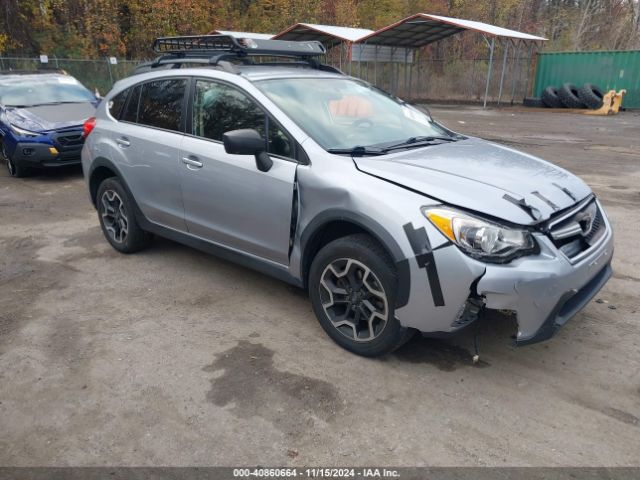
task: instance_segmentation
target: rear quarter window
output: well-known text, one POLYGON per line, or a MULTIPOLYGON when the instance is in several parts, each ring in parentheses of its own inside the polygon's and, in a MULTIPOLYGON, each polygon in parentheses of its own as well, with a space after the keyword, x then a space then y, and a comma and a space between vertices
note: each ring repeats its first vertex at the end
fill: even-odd
POLYGON ((139 85, 134 87, 130 95, 123 112, 122 111, 121 120, 134 123, 137 122, 137 118, 138 106, 140 94, 141 86, 139 85))
POLYGON ((128 96, 130 89, 126 89, 115 96, 110 100, 108 106, 109 112, 113 118, 117 120, 119 119, 128 96))

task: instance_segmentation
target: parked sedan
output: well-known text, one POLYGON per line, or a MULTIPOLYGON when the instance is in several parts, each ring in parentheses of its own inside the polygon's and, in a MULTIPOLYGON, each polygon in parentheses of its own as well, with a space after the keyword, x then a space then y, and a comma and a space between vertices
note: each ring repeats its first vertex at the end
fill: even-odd
POLYGON ((80 164, 80 153, 84 142, 83 124, 86 119, 93 116, 98 102, 95 95, 74 78, 60 71, 42 71, 40 72, 11 72, 0 74, 0 154, 6 165, 11 176, 22 177, 34 169, 80 164))

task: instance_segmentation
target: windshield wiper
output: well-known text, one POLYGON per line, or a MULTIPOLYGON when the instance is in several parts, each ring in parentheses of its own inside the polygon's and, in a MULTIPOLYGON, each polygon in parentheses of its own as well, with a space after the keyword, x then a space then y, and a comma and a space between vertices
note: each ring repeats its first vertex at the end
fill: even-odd
POLYGON ((409 137, 406 141, 395 144, 390 145, 382 148, 382 150, 386 152, 397 149, 404 148, 418 147, 432 144, 437 141, 453 142, 457 141, 454 137, 434 136, 417 136, 415 137, 409 137))
POLYGON ((386 149, 376 148, 378 147, 372 147, 356 146, 352 148, 334 148, 326 150, 330 153, 335 154, 347 154, 356 157, 368 156, 383 155, 386 153, 386 149))
POLYGON ((326 150, 330 153, 337 154, 348 154, 354 157, 370 156, 383 155, 393 150, 404 148, 420 147, 427 145, 432 145, 438 141, 444 141, 453 142, 457 141, 454 137, 434 136, 415 136, 417 137, 412 137, 403 142, 386 146, 356 146, 352 148, 348 148, 340 149, 336 148, 326 150))

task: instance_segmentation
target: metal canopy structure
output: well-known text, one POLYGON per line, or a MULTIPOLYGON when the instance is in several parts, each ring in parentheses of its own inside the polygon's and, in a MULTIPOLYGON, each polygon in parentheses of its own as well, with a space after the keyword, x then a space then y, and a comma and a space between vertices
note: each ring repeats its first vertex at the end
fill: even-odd
POLYGON ((302 41, 317 40, 330 47, 343 42, 354 43, 360 39, 373 33, 373 30, 358 28, 302 23, 297 23, 274 36, 274 39, 298 41, 302 41))
POLYGON ((410 50, 414 50, 465 31, 471 31, 482 34, 489 49, 489 61, 483 106, 486 108, 491 78, 496 43, 496 39, 504 39, 505 41, 498 99, 498 105, 501 99, 508 52, 510 44, 518 51, 520 43, 546 41, 546 38, 504 28, 481 22, 423 13, 417 13, 359 39, 356 43, 366 45, 385 46, 405 49, 405 54, 410 50))
POLYGON ((467 30, 474 31, 488 37, 504 37, 513 39, 533 41, 545 41, 545 38, 480 22, 422 13, 413 15, 358 39, 358 43, 362 43, 411 48, 418 48, 467 30))

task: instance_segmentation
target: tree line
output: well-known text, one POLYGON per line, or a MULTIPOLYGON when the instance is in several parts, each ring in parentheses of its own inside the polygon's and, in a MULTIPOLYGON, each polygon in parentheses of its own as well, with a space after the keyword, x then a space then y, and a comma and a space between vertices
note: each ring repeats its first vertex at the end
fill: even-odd
MULTIPOLYGON (((151 57, 151 42, 156 36, 206 33, 215 29, 276 33, 297 22, 317 23, 376 29, 417 12, 424 12, 481 21, 548 37, 544 50, 612 50, 640 48, 640 0, 312 0, 0 0, 3 14, 0 24, 0 53, 7 55, 32 55, 43 53, 60 57, 87 58, 114 56, 138 59, 151 57)), ((448 54, 457 49, 461 55, 471 54, 482 47, 477 38, 470 40, 455 38, 441 46, 439 54, 448 54)))

